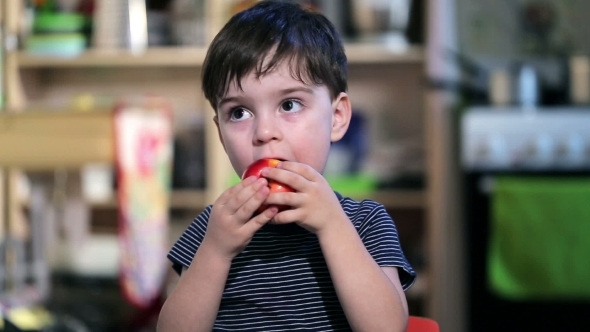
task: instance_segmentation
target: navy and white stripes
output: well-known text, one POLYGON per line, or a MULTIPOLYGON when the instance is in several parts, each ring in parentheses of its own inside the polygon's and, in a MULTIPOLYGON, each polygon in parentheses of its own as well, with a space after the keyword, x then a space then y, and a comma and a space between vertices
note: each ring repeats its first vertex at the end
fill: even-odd
MULTIPOLYGON (((229 274, 214 329, 216 331, 287 331, 298 330, 321 331, 349 331, 350 328, 338 300, 316 236, 294 224, 292 225, 267 225, 257 232, 243 252, 234 258, 229 274)), ((415 279, 415 274, 402 252, 394 223, 382 205, 370 200, 358 202, 348 198, 341 198, 340 202, 344 210, 355 227, 368 251, 380 266, 397 266, 403 288, 408 289, 415 279)), ((210 205, 198 216, 173 246, 168 256, 175 270, 180 273, 183 267, 189 266, 197 249, 204 237, 207 223, 211 210, 210 205)))

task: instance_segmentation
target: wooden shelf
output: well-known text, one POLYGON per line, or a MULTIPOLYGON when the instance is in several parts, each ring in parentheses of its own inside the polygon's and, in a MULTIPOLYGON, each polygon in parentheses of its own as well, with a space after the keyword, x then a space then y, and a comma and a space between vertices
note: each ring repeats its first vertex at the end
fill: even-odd
POLYGON ((424 51, 422 47, 418 46, 411 46, 404 50, 393 49, 383 45, 366 43, 351 43, 345 45, 348 60, 349 64, 395 64, 420 63, 424 61, 424 51))
POLYGON ((416 189, 400 190, 386 190, 378 191, 365 197, 351 197, 357 199, 367 198, 372 199, 382 204, 388 208, 413 209, 422 209, 427 207, 425 190, 416 189))
POLYGON ((206 48, 178 48, 171 47, 167 48, 150 48, 146 52, 139 54, 134 54, 126 50, 89 50, 78 56, 72 57, 64 57, 33 55, 23 51, 18 53, 18 64, 22 68, 63 67, 145 67, 156 66, 179 67, 197 67, 202 65, 206 54, 206 48))
POLYGON ((177 189, 172 191, 170 199, 170 208, 177 209, 202 209, 209 204, 206 199, 206 192, 203 190, 177 189))
POLYGON ((0 113, 0 166, 18 167, 25 169, 51 169, 59 167, 70 168, 76 168, 91 162, 111 162, 114 158, 114 148, 112 142, 113 133, 112 124, 112 113, 108 111, 80 112, 73 112, 69 111, 57 112, 32 111, 19 113, 0 113))
MULTIPOLYGON (((170 197, 170 209, 186 209, 188 210, 193 209, 203 209, 207 205, 206 198, 206 194, 204 190, 199 190, 184 189, 180 190, 172 190, 170 197)), ((92 207, 96 208, 113 209, 117 207, 116 197, 114 197, 109 200, 104 202, 96 203, 91 203, 92 207)))
MULTIPOLYGON (((70 57, 63 57, 35 55, 22 51, 17 54, 19 68, 28 68, 79 67, 152 67, 156 66, 169 67, 200 67, 204 61, 207 49, 203 47, 186 48, 182 47, 166 47, 162 48, 151 48, 140 54, 133 54, 126 50, 115 50, 107 51, 91 49, 78 56, 70 57)), ((416 46, 410 47, 404 51, 390 49, 382 45, 363 43, 350 43, 345 46, 349 64, 364 64, 411 63, 422 62, 424 58, 423 49, 416 46)))
MULTIPOLYGON (((170 209, 185 209, 189 210, 193 209, 197 210, 204 209, 208 203, 206 200, 206 192, 202 190, 181 189, 183 190, 172 190, 170 197, 170 209)), ((92 208, 103 209, 116 209, 118 204, 114 196, 107 200, 100 202, 93 202, 89 203, 92 208)), ((27 198, 23 198, 19 203, 24 207, 29 207, 29 201, 27 198)))
MULTIPOLYGON (((366 197, 351 197, 357 199, 368 198, 373 199, 384 205, 388 208, 397 208, 420 209, 426 207, 424 191, 419 190, 399 190, 395 191, 380 191, 366 197)), ((170 209, 196 209, 194 210, 202 209, 213 202, 207 202, 205 190, 187 189, 176 189, 171 192, 170 201, 170 209)), ((117 207, 116 197, 114 197, 107 201, 98 203, 91 203, 92 207, 97 208, 104 208, 109 209, 117 207)), ((27 206, 29 201, 25 200, 20 204, 27 206)))
MULTIPOLYGON (((414 208, 418 209, 425 208, 426 206, 425 194, 423 190, 397 190, 391 191, 379 191, 366 198, 374 199, 389 208, 414 208)), ((206 201, 206 194, 204 191, 190 190, 173 190, 171 196, 171 208, 186 209, 200 209, 211 203, 206 201)), ((352 197, 359 199, 365 198, 366 197, 352 197)))

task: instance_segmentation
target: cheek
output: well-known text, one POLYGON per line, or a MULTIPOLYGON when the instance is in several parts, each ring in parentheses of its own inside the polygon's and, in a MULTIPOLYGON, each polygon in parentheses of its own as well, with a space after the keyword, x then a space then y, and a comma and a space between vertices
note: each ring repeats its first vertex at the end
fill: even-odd
POLYGON ((225 144, 225 151, 235 171, 240 175, 247 167, 251 162, 250 157, 252 154, 250 141, 243 137, 244 134, 233 128, 224 128, 221 133, 225 144))
POLYGON ((320 173, 322 173, 326 162, 330 147, 330 136, 323 133, 318 133, 316 134, 309 134, 302 137, 296 142, 296 146, 293 150, 298 161, 307 164, 320 173))

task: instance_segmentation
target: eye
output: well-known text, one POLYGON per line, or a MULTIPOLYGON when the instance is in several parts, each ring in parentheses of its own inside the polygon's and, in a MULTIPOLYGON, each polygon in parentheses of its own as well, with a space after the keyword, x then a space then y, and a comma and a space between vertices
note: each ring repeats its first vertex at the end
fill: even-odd
POLYGON ((237 122, 245 120, 251 117, 253 117, 252 116, 251 112, 246 109, 241 107, 237 107, 230 110, 229 115, 231 121, 237 122))
POLYGON ((289 100, 285 100, 281 105, 281 110, 291 113, 299 112, 302 108, 303 106, 300 101, 295 100, 291 99, 289 100))

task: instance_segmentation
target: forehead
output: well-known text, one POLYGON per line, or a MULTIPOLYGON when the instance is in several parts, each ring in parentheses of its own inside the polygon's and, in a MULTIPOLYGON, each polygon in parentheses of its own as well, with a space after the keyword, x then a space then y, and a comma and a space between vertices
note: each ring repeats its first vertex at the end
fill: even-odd
POLYGON ((244 87, 250 85, 259 85, 263 83, 263 81, 268 82, 269 87, 280 87, 286 84, 293 85, 299 85, 312 86, 313 84, 307 71, 306 67, 301 64, 297 61, 286 59, 282 60, 271 67, 268 66, 268 62, 271 58, 267 56, 260 66, 255 67, 241 77, 235 77, 229 84, 227 88, 226 94, 239 91, 244 91, 244 87))

